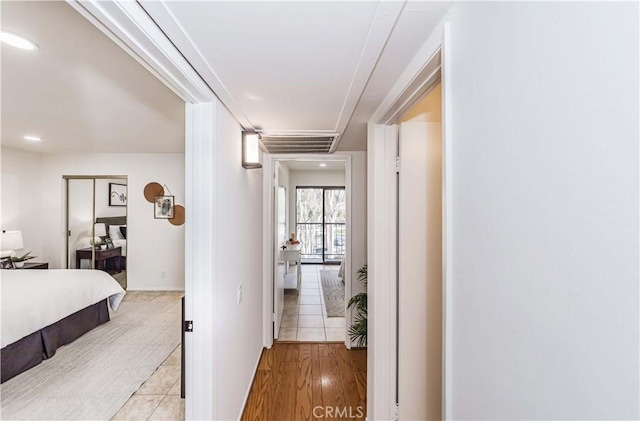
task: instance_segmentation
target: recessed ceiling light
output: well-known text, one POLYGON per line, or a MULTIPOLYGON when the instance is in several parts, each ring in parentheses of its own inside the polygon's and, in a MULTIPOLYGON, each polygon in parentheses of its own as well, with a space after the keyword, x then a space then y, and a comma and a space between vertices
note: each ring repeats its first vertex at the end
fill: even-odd
POLYGON ((327 164, 325 163, 320 163, 319 166, 322 167, 327 167, 327 164))
POLYGON ((41 137, 37 136, 30 135, 27 135, 23 136, 23 139, 29 141, 35 142, 39 142, 42 140, 41 137))
POLYGON ((37 48, 36 44, 24 38, 12 33, 4 31, 0 31, 0 41, 20 49, 29 50, 33 50, 37 48))

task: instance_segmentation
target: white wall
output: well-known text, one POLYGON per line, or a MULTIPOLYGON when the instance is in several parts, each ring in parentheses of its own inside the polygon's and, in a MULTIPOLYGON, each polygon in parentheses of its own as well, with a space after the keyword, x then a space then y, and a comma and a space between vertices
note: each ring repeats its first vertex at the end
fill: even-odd
POLYGON ((76 255, 76 251, 91 246, 91 239, 93 227, 94 215, 94 179, 75 179, 68 182, 68 193, 65 200, 63 197, 63 203, 68 203, 69 210, 68 214, 69 248, 69 264, 68 268, 91 268, 91 263, 90 259, 81 260, 80 265, 77 264, 76 255))
POLYGON ((285 162, 279 162, 277 168, 278 168, 277 179, 279 187, 286 187, 285 208, 285 228, 284 239, 285 241, 289 239, 290 233, 295 232, 290 230, 292 214, 291 215, 290 196, 290 171, 288 167, 285 162))
POLYGON ((263 346, 262 333, 262 229, 262 193, 263 169, 244 169, 241 165, 241 128, 221 103, 216 103, 214 125, 214 170, 216 218, 214 238, 216 253, 216 262, 214 276, 214 335, 213 339, 214 353, 214 419, 225 420, 239 419, 263 346), (235 304, 238 285, 242 285, 243 296, 241 305, 235 304))
POLYGON ((42 212, 44 255, 52 268, 60 268, 65 266, 64 238, 65 214, 63 199, 64 185, 62 175, 128 175, 127 283, 130 290, 182 290, 184 286, 184 226, 174 226, 166 220, 153 219, 153 205, 144 199, 143 192, 146 183, 157 182, 167 185, 175 198, 175 203, 184 205, 184 154, 66 154, 47 155, 42 160, 42 202, 45 208, 42 212))
MULTIPOLYGON (((352 260, 350 265, 351 287, 351 295, 366 291, 365 286, 357 281, 357 270, 367 263, 367 160, 366 152, 350 152, 352 161, 351 200, 351 210, 352 214, 351 223, 351 252, 352 260)), ((353 314, 352 319, 348 326, 353 322, 353 314)))
POLYGON ((96 207, 96 217, 108 217, 127 216, 126 207, 116 206, 110 206, 109 203, 110 203, 109 199, 110 195, 109 186, 110 183, 121 184, 127 184, 127 180, 119 179, 97 179, 96 184, 95 193, 96 199, 95 203, 96 207))
POLYGON ((43 257, 43 245, 41 236, 43 211, 41 200, 42 187, 40 182, 42 161, 43 155, 2 146, 1 151, 1 183, 0 200, 1 204, 0 229, 5 230, 22 230, 24 244, 25 248, 16 252, 22 254, 31 251, 33 255, 38 257, 33 261, 46 261, 43 257))
POLYGON ((453 419, 582 419, 639 419, 639 195, 639 83, 638 3, 467 2, 454 4, 451 14, 452 87, 453 209, 453 419))

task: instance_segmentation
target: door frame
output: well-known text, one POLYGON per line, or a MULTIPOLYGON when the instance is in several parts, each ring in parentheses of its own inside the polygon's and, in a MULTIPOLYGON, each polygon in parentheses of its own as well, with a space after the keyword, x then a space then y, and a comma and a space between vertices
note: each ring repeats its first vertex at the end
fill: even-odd
MULTIPOLYGON (((284 200, 285 212, 285 234, 289 231, 286 225, 287 221, 287 216, 289 213, 287 195, 288 186, 280 186, 280 181, 279 172, 282 168, 281 162, 276 161, 274 166, 273 173, 274 173, 272 195, 273 200, 272 205, 273 206, 272 213, 273 218, 272 222, 273 232, 273 245, 270 258, 273 260, 273 271, 272 276, 274 288, 272 305, 273 307, 273 322, 272 329, 274 341, 279 334, 278 330, 281 326, 282 320, 278 318, 279 309, 276 304, 284 306, 284 297, 280 296, 276 299, 275 279, 279 276, 279 261, 277 261, 277 256, 279 244, 278 243, 278 234, 279 222, 278 218, 279 194, 279 189, 285 187, 285 196, 284 200), (280 299, 283 301, 281 304, 280 299)), ((288 262, 284 262, 284 266, 288 269, 288 262)), ((284 284, 282 293, 284 295, 284 284)), ((296 269, 300 271, 300 266, 296 269)))
MULTIPOLYGON (((274 294, 273 279, 275 258, 273 249, 274 239, 274 206, 273 189, 275 178, 276 162, 285 161, 341 161, 345 162, 346 221, 345 275, 345 324, 352 320, 352 310, 346 308, 346 297, 350 297, 352 292, 351 284, 352 250, 352 196, 351 192, 352 184, 352 154, 337 152, 329 155, 313 154, 263 154, 263 272, 263 343, 266 348, 271 348, 274 342, 273 333, 274 294)), ((349 330, 345 329, 345 346, 350 349, 351 345, 348 335, 349 330)))
POLYGON ((367 140, 368 146, 368 226, 367 230, 369 273, 369 343, 367 387, 367 413, 369 419, 398 419, 397 396, 393 385, 397 384, 397 318, 397 257, 397 188, 396 163, 398 140, 397 119, 427 93, 436 82, 440 81, 442 85, 443 197, 443 268, 442 419, 452 420, 452 333, 453 329, 452 306, 453 267, 452 244, 453 221, 452 214, 452 121, 451 92, 452 88, 450 23, 443 20, 426 42, 368 122, 367 140))

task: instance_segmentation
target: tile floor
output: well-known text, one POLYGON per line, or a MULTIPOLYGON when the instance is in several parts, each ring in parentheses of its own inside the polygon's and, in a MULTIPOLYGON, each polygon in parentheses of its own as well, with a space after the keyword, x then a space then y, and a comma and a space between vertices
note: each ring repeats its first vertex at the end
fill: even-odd
MULTIPOLYGON (((282 341, 345 341, 345 317, 327 317, 322 290, 322 286, 318 272, 319 269, 338 270, 339 266, 307 265, 302 265, 301 291, 285 290, 285 300, 284 311, 278 339, 282 341)), ((291 276, 295 276, 296 266, 291 266, 290 271, 291 276)))
POLYGON ((143 421, 148 420, 182 421, 186 418, 184 412, 185 400, 180 398, 180 375, 181 349, 179 345, 163 363, 141 387, 131 397, 112 419, 112 421, 129 420, 143 421))

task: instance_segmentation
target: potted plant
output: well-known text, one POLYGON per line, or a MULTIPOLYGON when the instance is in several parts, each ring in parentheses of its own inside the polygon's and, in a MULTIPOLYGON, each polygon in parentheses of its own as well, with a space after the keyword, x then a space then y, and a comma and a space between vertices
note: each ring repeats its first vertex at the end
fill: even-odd
MULTIPOLYGON (((353 323, 349 329, 349 335, 352 341, 359 347, 365 347, 367 344, 367 292, 362 292, 355 295, 349 300, 347 308, 355 308, 356 314, 353 323)), ((367 286, 367 266, 366 264, 357 271, 357 279, 363 283, 366 288, 367 286)))
POLYGON ((31 259, 33 259, 38 256, 31 256, 31 251, 21 256, 17 257, 15 256, 11 257, 12 262, 13 261, 16 268, 21 268, 23 267, 25 262, 31 259))

